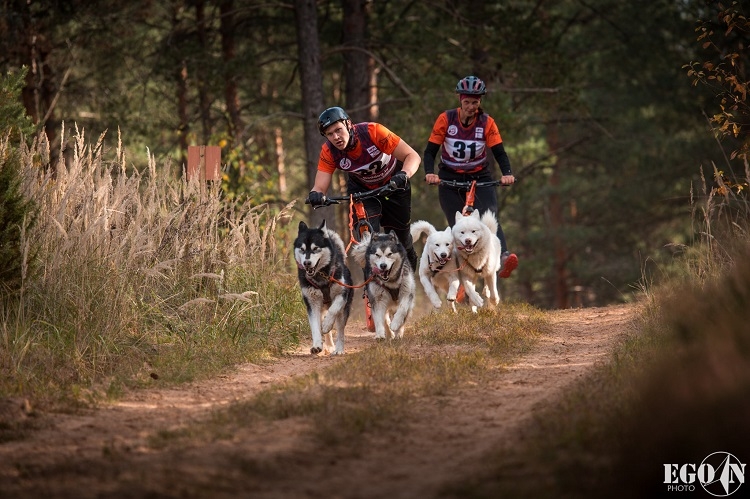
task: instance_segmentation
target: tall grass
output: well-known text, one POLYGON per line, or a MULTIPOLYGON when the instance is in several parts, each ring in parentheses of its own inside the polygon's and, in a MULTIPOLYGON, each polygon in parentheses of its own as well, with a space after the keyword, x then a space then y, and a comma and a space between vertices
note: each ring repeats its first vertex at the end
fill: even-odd
MULTIPOLYGON (((158 168, 152 157, 145 172, 130 171, 120 142, 109 152, 104 134, 92 145, 78 128, 59 152, 60 162, 50 165, 50 150, 44 136, 30 147, 20 146, 25 193, 39 208, 36 225, 24 231, 22 246, 27 257, 21 293, 3 296, 0 305, 0 395, 28 395, 43 403, 93 400, 105 393, 115 394, 124 386, 142 383, 180 381, 216 371, 236 362, 276 355, 296 344, 305 320, 300 301, 288 299, 296 283, 286 271, 287 245, 276 240, 284 235, 292 204, 274 214, 268 207, 225 201, 218 185, 203 185, 197 180, 189 182, 170 172, 169 164, 158 168)), ((0 148, 12 147, 6 140, 0 148)))

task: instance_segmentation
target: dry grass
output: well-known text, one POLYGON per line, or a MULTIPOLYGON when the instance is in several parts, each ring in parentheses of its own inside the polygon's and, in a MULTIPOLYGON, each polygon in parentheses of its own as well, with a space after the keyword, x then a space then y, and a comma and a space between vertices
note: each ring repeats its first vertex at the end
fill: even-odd
POLYGON ((225 201, 218 185, 201 186, 198 181, 188 183, 151 161, 147 172, 128 171, 126 157, 120 145, 108 152, 104 134, 93 145, 87 143, 83 132, 76 130, 69 148, 59 152, 65 160, 49 166, 49 145, 43 141, 21 150, 25 192, 40 208, 36 225, 24 233, 23 248, 29 257, 22 293, 0 299, 0 395, 25 395, 42 402, 94 400, 103 393, 116 394, 123 386, 150 382, 154 375, 166 383, 199 377, 235 363, 275 355, 295 345, 305 321, 300 302, 287 300, 296 282, 287 271, 288 245, 276 239, 283 236, 291 205, 275 214, 267 207, 225 201))
POLYGON ((250 425, 260 417, 274 419, 301 417, 309 418, 318 438, 330 444, 356 442, 356 437, 370 430, 389 426, 405 415, 415 400, 423 397, 447 394, 468 382, 480 380, 488 370, 500 368, 512 358, 527 350, 550 327, 543 313, 526 305, 505 303, 498 311, 481 310, 479 314, 442 312, 423 317, 408 327, 403 340, 382 343, 345 358, 324 371, 269 388, 250 402, 238 405, 214 419, 215 433, 226 432, 228 427, 250 425))

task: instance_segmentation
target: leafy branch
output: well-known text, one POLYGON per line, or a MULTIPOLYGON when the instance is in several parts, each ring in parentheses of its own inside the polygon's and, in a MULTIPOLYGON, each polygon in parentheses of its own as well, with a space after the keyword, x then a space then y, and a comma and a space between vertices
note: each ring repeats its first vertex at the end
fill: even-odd
POLYGON ((723 138, 730 137, 739 140, 739 147, 732 152, 730 158, 738 158, 748 159, 750 155, 750 104, 747 99, 749 83, 748 78, 748 47, 750 40, 750 19, 744 15, 738 2, 733 2, 731 6, 725 8, 722 3, 718 3, 719 10, 716 21, 701 21, 695 32, 699 33, 697 41, 702 42, 703 49, 712 49, 716 56, 713 61, 693 62, 684 66, 687 70, 687 75, 693 78, 693 85, 703 84, 715 92, 719 100, 720 111, 711 116, 710 120, 719 136, 723 138))

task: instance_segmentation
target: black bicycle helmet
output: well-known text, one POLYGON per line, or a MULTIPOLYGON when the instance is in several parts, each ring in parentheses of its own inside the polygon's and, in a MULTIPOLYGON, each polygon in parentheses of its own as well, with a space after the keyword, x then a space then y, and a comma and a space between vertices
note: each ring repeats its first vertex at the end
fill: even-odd
POLYGON ((481 96, 486 94, 486 87, 483 81, 475 76, 468 76, 459 80, 459 81, 456 87, 456 93, 470 95, 481 96))
POLYGON ((319 131, 322 136, 325 136, 325 131, 328 127, 337 122, 350 120, 350 119, 346 112, 340 107, 330 107, 321 113, 318 120, 318 125, 319 131))

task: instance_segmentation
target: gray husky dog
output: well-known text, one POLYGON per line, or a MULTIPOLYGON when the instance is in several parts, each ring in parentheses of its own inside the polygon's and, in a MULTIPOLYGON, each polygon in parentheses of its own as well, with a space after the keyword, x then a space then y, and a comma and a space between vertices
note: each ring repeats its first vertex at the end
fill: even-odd
POLYGON ((365 234, 362 240, 351 249, 351 255, 356 263, 363 267, 364 279, 366 284, 365 288, 372 310, 373 319, 375 324, 375 338, 380 340, 403 337, 405 324, 413 309, 416 291, 416 283, 413 270, 407 259, 406 250, 399 241, 395 233, 392 231, 387 234, 365 234), (393 311, 392 320, 390 315, 393 311))
POLYGON ((302 220, 298 229, 298 235, 294 242, 294 254, 298 269, 298 277, 302 295, 306 308, 312 336, 311 354, 320 353, 323 349, 323 336, 325 336, 325 350, 335 355, 344 353, 344 330, 350 313, 353 294, 351 275, 344 262, 346 250, 343 241, 336 233, 326 228, 325 220, 319 228, 311 228, 302 220), (334 350, 332 331, 335 324, 336 330, 336 341, 334 350))

